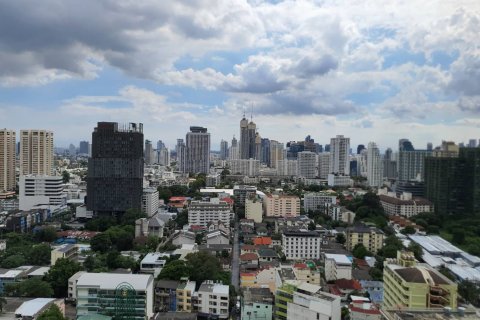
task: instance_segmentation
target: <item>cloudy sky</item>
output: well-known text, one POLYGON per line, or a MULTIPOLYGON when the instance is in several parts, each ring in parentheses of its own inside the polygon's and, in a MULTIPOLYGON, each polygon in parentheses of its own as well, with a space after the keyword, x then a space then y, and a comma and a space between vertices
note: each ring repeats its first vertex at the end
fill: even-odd
POLYGON ((219 141, 239 134, 239 123, 244 110, 252 110, 261 136, 281 141, 301 140, 309 134, 323 145, 335 134, 350 136, 352 146, 374 140, 382 148, 397 148, 399 138, 409 138, 417 148, 424 148, 429 141, 437 145, 444 139, 460 142, 480 137, 480 0, 359 0, 339 1, 186 0, 182 1, 44 0, 35 5, 25 0, 0 0, 0 126, 12 129, 37 128, 54 130, 56 145, 62 146, 85 139, 90 140, 91 132, 97 121, 144 122, 145 139, 160 140, 173 147, 177 138, 184 138, 190 125, 206 126, 212 135, 212 149, 218 149, 219 141))

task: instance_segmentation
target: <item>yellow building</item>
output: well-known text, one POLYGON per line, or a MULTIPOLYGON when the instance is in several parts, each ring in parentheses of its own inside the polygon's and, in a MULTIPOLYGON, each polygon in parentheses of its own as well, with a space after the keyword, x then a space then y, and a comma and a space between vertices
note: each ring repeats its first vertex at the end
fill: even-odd
POLYGON ((374 227, 370 227, 361 225, 347 228, 347 237, 346 246, 348 251, 352 251, 355 246, 359 243, 362 243, 369 252, 375 253, 383 247, 384 233, 380 230, 374 227))
POLYGON ((397 253, 397 259, 389 259, 385 262, 384 273, 384 295, 383 308, 401 308, 424 309, 449 307, 453 309, 457 309, 457 285, 440 273, 427 265, 416 265, 415 259, 413 253, 404 251, 397 253))
POLYGON ((194 281, 189 281, 185 279, 182 279, 181 282, 177 288, 176 292, 177 310, 177 311, 184 312, 192 312, 192 296, 195 291, 196 282, 194 281))
POLYGON ((65 244, 58 247, 56 248, 51 251, 51 266, 55 265, 56 261, 61 258, 70 259, 68 260, 76 261, 76 260, 78 256, 79 249, 77 245, 73 244, 65 244))
POLYGON ((297 217, 300 213, 300 198, 296 196, 288 195, 284 195, 274 194, 265 196, 263 200, 264 204, 265 216, 268 217, 297 217))

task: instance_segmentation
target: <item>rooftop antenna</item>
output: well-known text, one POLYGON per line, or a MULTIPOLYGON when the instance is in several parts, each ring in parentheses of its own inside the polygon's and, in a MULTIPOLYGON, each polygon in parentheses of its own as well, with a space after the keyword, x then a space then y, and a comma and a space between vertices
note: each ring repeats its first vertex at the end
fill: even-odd
POLYGON ((243 106, 243 117, 245 120, 245 106, 243 106))
POLYGON ((251 120, 253 123, 253 104, 252 102, 251 109, 251 120))

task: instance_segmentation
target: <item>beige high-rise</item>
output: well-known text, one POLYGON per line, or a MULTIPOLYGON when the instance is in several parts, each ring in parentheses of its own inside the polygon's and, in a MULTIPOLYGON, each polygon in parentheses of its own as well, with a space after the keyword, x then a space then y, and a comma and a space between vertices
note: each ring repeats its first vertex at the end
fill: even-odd
POLYGON ((20 135, 20 175, 25 175, 29 174, 38 175, 53 175, 53 132, 44 130, 21 130, 20 135))
POLYGON ((5 191, 15 190, 16 183, 15 176, 15 163, 16 159, 15 154, 16 135, 15 131, 10 130, 6 129, 0 129, 0 192, 5 191))

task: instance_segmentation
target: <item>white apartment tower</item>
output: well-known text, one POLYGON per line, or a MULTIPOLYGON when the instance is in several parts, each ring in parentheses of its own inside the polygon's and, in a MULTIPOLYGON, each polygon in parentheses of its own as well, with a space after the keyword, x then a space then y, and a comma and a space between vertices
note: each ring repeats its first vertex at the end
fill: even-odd
POLYGON ((298 152, 298 176, 303 177, 308 179, 317 177, 317 155, 313 152, 308 151, 298 152))
POLYGON ((175 147, 176 154, 176 158, 178 171, 182 172, 186 172, 186 146, 183 139, 177 139, 177 143, 175 147))
POLYGON ((207 128, 202 127, 192 126, 186 136, 186 172, 193 173, 203 173, 208 174, 210 165, 210 133, 207 132, 207 128))
POLYGON ((330 171, 330 153, 326 152, 318 154, 318 175, 320 179, 327 179, 330 171))
POLYGON ((344 175, 350 175, 349 156, 350 142, 350 138, 346 138, 342 135, 337 135, 335 138, 331 138, 330 147, 330 173, 344 175))
POLYGON ((273 168, 277 168, 277 161, 279 160, 283 160, 284 158, 284 144, 274 140, 270 140, 270 167, 273 168))
POLYGON ((367 180, 370 187, 381 187, 383 180, 383 164, 378 146, 373 142, 369 142, 367 150, 367 180))
POLYGON ((0 129, 0 192, 5 191, 15 190, 16 183, 15 176, 16 148, 16 135, 15 131, 11 130, 4 129, 0 129))
POLYGON ((239 159, 239 148, 237 139, 234 137, 233 136, 231 143, 231 147, 229 148, 228 155, 228 159, 233 160, 239 159))
POLYGON ((45 130, 21 130, 20 135, 20 175, 26 175, 30 174, 37 175, 51 175, 53 172, 53 132, 45 130))

